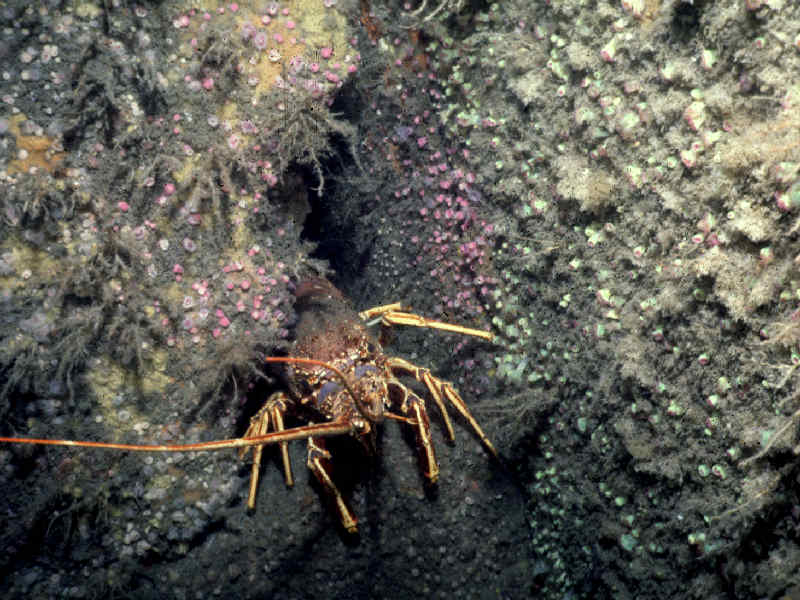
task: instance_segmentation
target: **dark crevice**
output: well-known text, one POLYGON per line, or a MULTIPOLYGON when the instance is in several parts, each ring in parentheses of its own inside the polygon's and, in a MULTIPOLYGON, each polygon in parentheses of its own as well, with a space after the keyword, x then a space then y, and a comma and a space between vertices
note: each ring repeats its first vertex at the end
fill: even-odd
POLYGON ((679 2, 674 6, 671 24, 671 33, 676 40, 682 44, 686 44, 696 37, 700 30, 703 11, 711 3, 704 0, 696 0, 693 2, 679 2))
MULTIPOLYGON (((330 140, 331 154, 322 161, 322 168, 325 175, 325 184, 322 195, 318 196, 313 190, 318 184, 317 177, 310 166, 298 167, 308 190, 308 199, 311 209, 303 224, 302 238, 317 245, 311 256, 328 262, 335 273, 329 277, 333 284, 347 293, 347 289, 358 276, 368 256, 358 252, 358 246, 353 242, 358 233, 355 213, 344 214, 336 201, 342 194, 342 187, 347 185, 344 174, 352 169, 356 163, 347 140, 335 133, 330 140)), ((330 111, 337 115, 339 119, 353 123, 359 111, 357 96, 342 89, 330 111)))

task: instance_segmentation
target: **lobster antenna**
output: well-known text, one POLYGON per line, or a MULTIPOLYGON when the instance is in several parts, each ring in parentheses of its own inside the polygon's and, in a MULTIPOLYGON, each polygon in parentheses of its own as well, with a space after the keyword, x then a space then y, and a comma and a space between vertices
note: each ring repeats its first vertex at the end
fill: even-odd
POLYGON ((309 425, 295 430, 288 430, 244 438, 237 438, 185 444, 134 444, 68 440, 0 437, 0 443, 82 447, 143 452, 188 452, 217 450, 229 448, 243 448, 308 438, 314 436, 327 437, 346 433, 352 429, 349 424, 341 420, 309 425))
MULTIPOLYGON (((93 442, 87 441, 0 437, 0 443, 17 444, 26 444, 48 446, 73 446, 87 448, 103 448, 115 450, 127 450, 135 452, 187 452, 202 450, 216 450, 224 448, 242 448, 261 445, 275 441, 288 441, 294 438, 292 432, 280 432, 280 436, 273 433, 247 438, 235 438, 228 440, 219 440, 215 442, 201 442, 194 444, 119 444, 111 442, 93 442)), ((339 378, 347 391, 353 398, 359 410, 366 416, 363 406, 346 376, 341 370, 329 363, 311 358, 300 358, 292 356, 269 356, 263 360, 269 363, 289 363, 309 365, 314 365, 326 368, 339 378)), ((310 427, 319 429, 318 435, 334 435, 346 430, 339 431, 342 426, 339 422, 317 424, 310 427)), ((297 435, 296 439, 308 437, 308 433, 301 435, 297 435)))
MULTIPOLYGON (((304 429, 304 433, 290 432, 275 432, 259 436, 186 444, 169 444, 149 445, 52 439, 0 437, 0 443, 85 447, 146 452, 171 452, 213 450, 236 447, 240 448, 309 437, 314 434, 324 436, 335 435, 346 431, 350 428, 335 422, 316 424, 304 429)), ((341 370, 327 362, 308 358, 290 357, 268 357, 263 360, 269 363, 289 363, 321 366, 333 372, 342 382, 345 388, 353 398, 359 410, 366 416, 365 409, 349 382, 346 376, 341 370)))

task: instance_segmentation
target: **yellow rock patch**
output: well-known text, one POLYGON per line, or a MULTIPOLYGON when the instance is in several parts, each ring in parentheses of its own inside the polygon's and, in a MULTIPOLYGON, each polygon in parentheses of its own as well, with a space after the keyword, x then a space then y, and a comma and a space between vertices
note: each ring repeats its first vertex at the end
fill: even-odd
POLYGON ((23 114, 13 115, 9 120, 9 131, 15 138, 18 155, 26 152, 27 156, 10 161, 7 170, 8 174, 27 173, 33 168, 39 168, 51 173, 55 171, 66 156, 65 152, 51 150, 55 140, 47 136, 23 135, 20 128, 20 124, 28 119, 23 114))

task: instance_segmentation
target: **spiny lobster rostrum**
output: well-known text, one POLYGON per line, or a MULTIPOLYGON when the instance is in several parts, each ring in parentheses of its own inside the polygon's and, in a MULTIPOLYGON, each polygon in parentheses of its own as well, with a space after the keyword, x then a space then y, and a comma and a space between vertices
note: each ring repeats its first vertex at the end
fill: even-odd
POLYGON ((359 313, 352 310, 341 293, 325 279, 315 278, 300 283, 296 290, 298 321, 292 356, 265 358, 269 363, 288 363, 288 390, 273 393, 254 417, 242 438, 190 444, 142 445, 47 439, 0 438, 0 442, 90 447, 149 452, 203 451, 239 447, 241 457, 252 447, 254 456, 247 507, 254 508, 263 447, 278 443, 287 485, 294 484, 286 442, 307 438, 308 448, 307 465, 330 498, 344 529, 351 533, 357 532, 357 520, 331 476, 331 455, 326 448, 324 438, 348 434, 359 441, 367 453, 375 453, 376 428, 386 417, 403 422, 413 428, 423 477, 432 484, 437 481, 439 471, 432 440, 429 420, 424 400, 397 378, 409 375, 424 385, 438 407, 450 440, 454 440, 454 432, 445 404, 451 404, 470 425, 492 457, 498 458, 496 450, 452 385, 433 376, 429 370, 402 359, 384 354, 380 340, 371 334, 368 325, 378 321, 382 325, 381 338, 391 325, 406 325, 438 329, 493 340, 492 333, 428 319, 405 311, 400 303, 376 307, 359 313), (284 428, 285 418, 290 416, 307 424, 292 428, 284 428))

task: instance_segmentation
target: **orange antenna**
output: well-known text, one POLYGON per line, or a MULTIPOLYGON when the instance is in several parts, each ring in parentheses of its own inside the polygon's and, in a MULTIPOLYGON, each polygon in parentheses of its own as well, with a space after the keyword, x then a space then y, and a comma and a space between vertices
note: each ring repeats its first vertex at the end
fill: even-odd
MULTIPOLYGON (((134 444, 54 439, 32 438, 0 437, 0 443, 82 447, 140 452, 163 452, 208 451, 230 448, 241 448, 276 443, 315 436, 324 437, 338 435, 351 431, 351 425, 340 420, 303 427, 301 431, 281 431, 245 438, 237 438, 187 444, 134 444)), ((364 414, 364 408, 361 401, 355 393, 346 376, 341 370, 327 362, 308 358, 290 357, 267 357, 264 362, 273 363, 289 363, 321 366, 333 372, 342 382, 345 388, 352 397, 360 411, 364 414)))
POLYGON ((342 420, 309 425, 296 430, 281 431, 245 438, 237 438, 187 444, 171 444, 153 445, 47 439, 0 437, 0 443, 82 447, 105 449, 112 449, 139 452, 170 452, 209 451, 230 448, 239 448, 264 445, 299 439, 306 439, 311 436, 326 437, 350 432, 352 428, 350 424, 342 420))

